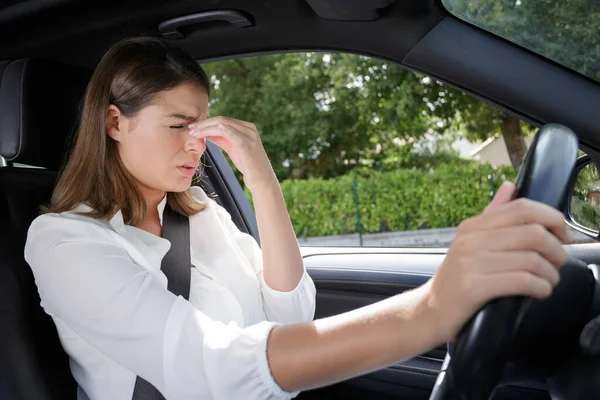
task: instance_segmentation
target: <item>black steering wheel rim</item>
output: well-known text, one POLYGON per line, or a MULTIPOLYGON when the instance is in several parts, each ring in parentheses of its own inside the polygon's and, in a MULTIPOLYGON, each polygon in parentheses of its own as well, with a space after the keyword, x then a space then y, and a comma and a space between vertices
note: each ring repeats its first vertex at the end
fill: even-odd
MULTIPOLYGON (((523 296, 513 296, 493 300, 487 304, 465 325, 444 364, 429 400, 479 400, 489 398, 501 377, 509 352, 509 348, 514 339, 524 315, 531 303, 531 299, 523 296)), ((576 136, 569 128, 556 124, 549 124, 542 127, 536 135, 532 143, 515 182, 517 187, 515 199, 523 197, 544 203, 555 208, 560 209, 565 199, 568 186, 572 178, 578 150, 578 142, 576 136)))

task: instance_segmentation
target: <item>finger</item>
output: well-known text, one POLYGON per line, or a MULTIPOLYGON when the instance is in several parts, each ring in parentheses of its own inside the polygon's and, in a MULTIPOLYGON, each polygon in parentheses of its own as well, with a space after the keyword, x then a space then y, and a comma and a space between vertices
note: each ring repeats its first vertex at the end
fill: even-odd
POLYGON ((554 235, 542 226, 537 224, 532 224, 523 226, 502 228, 492 231, 487 231, 477 232, 460 239, 462 241, 472 241, 471 247, 483 249, 496 252, 519 251, 535 252, 545 259, 557 268, 561 267, 566 263, 567 255, 560 242, 554 235))
POLYGON ((233 123, 241 125, 250 128, 256 127, 253 123, 246 121, 241 120, 230 117, 222 116, 215 116, 217 117, 212 117, 205 120, 203 121, 209 121, 207 124, 212 125, 220 123, 229 124, 233 123))
POLYGON ((202 126, 202 125, 198 126, 193 130, 197 133, 207 129, 216 127, 219 128, 225 127, 230 129, 234 133, 246 138, 246 139, 250 139, 256 136, 256 133, 244 126, 233 121, 229 121, 223 122, 213 121, 214 123, 207 125, 202 126))
POLYGON ((244 143, 246 139, 244 135, 232 126, 221 124, 213 126, 208 126, 200 129, 196 128, 193 136, 200 138, 205 138, 212 141, 210 138, 215 137, 223 137, 234 145, 238 146, 244 143))
POLYGON ((233 146, 231 142, 227 139, 224 137, 215 136, 211 136, 206 138, 206 140, 211 142, 213 143, 222 149, 227 153, 229 153, 233 146))
POLYGON ((545 204, 522 198, 503 204, 497 205, 490 209, 486 212, 467 220, 460 224, 459 228, 459 232, 466 233, 483 230, 492 230, 506 227, 533 224, 541 225, 548 229, 564 243, 569 243, 570 239, 563 216, 560 212, 545 204))
POLYGON ((530 273, 548 281, 552 286, 556 286, 560 280, 560 274, 557 268, 551 263, 537 252, 530 251, 498 252, 492 251, 483 256, 483 262, 486 268, 481 270, 486 274, 493 275, 500 273, 522 271, 530 273))
POLYGON ((484 212, 486 212, 491 209, 501 204, 504 204, 512 200, 516 191, 516 187, 513 183, 509 182, 503 182, 492 200, 485 209, 484 212))
POLYGON ((247 135, 251 135, 256 134, 255 126, 250 123, 226 117, 218 116, 220 117, 215 117, 196 122, 197 123, 189 125, 194 125, 192 129, 199 130, 204 129, 208 127, 218 126, 221 124, 233 127, 241 133, 247 135))
POLYGON ((256 126, 255 124, 250 122, 237 119, 230 117, 226 117, 230 120, 234 122, 252 130, 253 131, 257 132, 256 126))
POLYGON ((540 299, 548 298, 552 292, 552 286, 548 281, 528 272, 522 271, 510 271, 504 273, 496 274, 484 277, 481 283, 484 289, 482 292, 486 302, 492 299, 509 296, 528 296, 540 299))

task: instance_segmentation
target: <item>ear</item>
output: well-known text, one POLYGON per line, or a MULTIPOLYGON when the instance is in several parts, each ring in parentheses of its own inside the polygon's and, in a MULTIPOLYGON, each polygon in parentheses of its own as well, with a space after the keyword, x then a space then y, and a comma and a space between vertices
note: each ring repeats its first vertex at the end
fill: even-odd
POLYGON ((117 142, 121 141, 125 132, 127 132, 127 120, 116 105, 110 104, 107 109, 106 114, 106 132, 111 138, 117 142))

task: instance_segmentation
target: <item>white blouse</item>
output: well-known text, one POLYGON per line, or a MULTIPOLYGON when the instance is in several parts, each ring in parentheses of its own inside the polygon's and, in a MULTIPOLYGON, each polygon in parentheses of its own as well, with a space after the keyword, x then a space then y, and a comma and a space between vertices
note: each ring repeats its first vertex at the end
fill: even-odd
MULTIPOLYGON (((253 237, 238 230, 227 212, 197 187, 192 187, 193 196, 209 204, 207 210, 190 217, 190 233, 192 269, 189 302, 167 291, 167 277, 160 270, 162 259, 170 247, 170 241, 124 223, 121 211, 109 221, 97 220, 76 213, 90 210, 89 206, 81 205, 71 212, 42 215, 35 220, 29 230, 24 256, 32 269, 41 298, 41 305, 55 322, 62 345, 70 357, 71 372, 78 383, 78 400, 131 400, 137 374, 152 383, 167 400, 230 399, 289 399, 298 394, 282 391, 271 375, 266 355, 266 342, 271 329, 276 325, 310 321, 314 318, 316 289, 306 270, 297 287, 289 292, 280 292, 269 287, 263 279, 261 250, 253 237)), ((159 206, 161 223, 166 197, 159 206)))

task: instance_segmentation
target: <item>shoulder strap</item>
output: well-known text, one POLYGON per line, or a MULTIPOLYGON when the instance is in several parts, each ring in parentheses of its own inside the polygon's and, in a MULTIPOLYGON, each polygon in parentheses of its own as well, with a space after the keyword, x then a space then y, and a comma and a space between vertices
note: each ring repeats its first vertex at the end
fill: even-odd
POLYGON ((182 215, 176 212, 167 204, 163 213, 163 222, 162 237, 169 240, 172 246, 162 260, 161 269, 168 279, 168 290, 178 296, 182 296, 189 301, 191 273, 191 258, 190 237, 189 218, 182 215))
MULTIPOLYGON (((162 260, 161 269, 168 279, 168 290, 178 296, 180 295, 187 300, 189 299, 191 274, 191 262, 189 218, 182 215, 174 211, 167 203, 163 213, 163 220, 162 237, 169 240, 172 246, 162 260)), ((132 400, 165 400, 161 393, 150 383, 138 376, 136 380, 132 400)))

